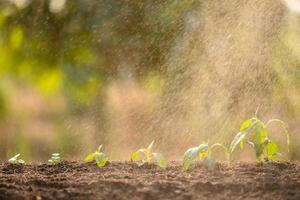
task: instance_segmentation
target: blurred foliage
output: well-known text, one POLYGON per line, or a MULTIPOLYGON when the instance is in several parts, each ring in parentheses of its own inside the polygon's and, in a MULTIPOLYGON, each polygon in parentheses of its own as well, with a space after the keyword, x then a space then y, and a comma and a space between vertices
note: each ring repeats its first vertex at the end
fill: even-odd
POLYGON ((3 119, 5 117, 6 113, 6 104, 4 94, 3 96, 1 89, 0 92, 0 119, 3 119))
POLYGON ((6 1, 0 3, 1 47, 0 52, 2 56, 0 63, 2 76, 8 73, 14 77, 27 80, 45 93, 53 93, 64 89, 71 93, 71 97, 84 103, 94 95, 96 90, 121 72, 125 68, 138 77, 160 69, 161 64, 165 62, 168 51, 176 38, 182 30, 183 22, 183 16, 197 5, 198 1, 154 1, 150 0, 144 1, 133 0, 129 1, 110 1, 106 0, 96 1, 86 1, 78 0, 66 1, 64 7, 58 12, 51 12, 50 1, 41 0, 26 1, 26 5, 19 5, 17 0, 16 4, 6 1))
POLYGON ((45 94, 65 93, 71 108, 77 110, 82 106, 90 105, 95 99, 102 87, 115 78, 125 76, 132 76, 142 79, 146 75, 150 81, 148 73, 154 74, 154 71, 158 71, 163 75, 161 67, 166 59, 169 49, 182 30, 184 15, 195 7, 200 1, 170 0, 162 2, 149 0, 145 1, 132 0, 122 1, 110 1, 106 0, 96 1, 84 1, 80 0, 56 1, 39 0, 23 1, 1 1, 0 6, 0 57, 0 76, 8 75, 14 79, 25 81, 31 84, 45 94), (64 3, 60 10, 51 10, 51 2, 64 3))
MULTIPOLYGON (((3 151, 0 156, 6 156, 13 151, 29 154, 28 149, 34 150, 33 143, 42 139, 37 139, 21 144, 25 134, 29 134, 25 128, 33 117, 37 118, 39 127, 41 117, 35 117, 34 111, 26 115, 22 110, 17 112, 11 100, 18 97, 27 88, 31 88, 48 97, 52 101, 57 101, 55 97, 63 96, 67 110, 59 110, 58 115, 64 116, 65 121, 63 125, 52 118, 62 118, 56 114, 49 116, 53 127, 68 127, 72 116, 84 119, 91 112, 98 131, 102 131, 108 122, 109 111, 105 108, 104 89, 111 82, 118 79, 135 79, 153 93, 161 94, 161 87, 165 70, 163 66, 168 58, 168 53, 174 42, 182 32, 184 24, 184 18, 187 13, 197 8, 199 1, 192 0, 169 0, 165 1, 153 0, 140 1, 136 0, 115 1, 107 0, 93 0, 89 1, 77 0, 5 0, 0 2, 0 117, 9 119, 6 123, 9 127, 1 136, 3 142, 8 150, 3 151), (21 127, 15 130, 14 123, 21 127), (5 95, 8 90, 9 95, 5 95)), ((56 147, 66 153, 76 153, 70 140, 77 144, 76 136, 70 134, 68 128, 59 128, 58 132, 54 129, 56 147)), ((41 151, 45 153, 45 149, 52 149, 42 144, 49 142, 44 139, 39 146, 45 146, 41 151)), ((103 134, 100 141, 105 141, 103 134)))

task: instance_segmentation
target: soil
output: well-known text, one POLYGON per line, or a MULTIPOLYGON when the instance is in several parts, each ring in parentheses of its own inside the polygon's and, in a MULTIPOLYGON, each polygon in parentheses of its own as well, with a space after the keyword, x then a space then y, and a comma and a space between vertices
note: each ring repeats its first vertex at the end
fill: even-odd
POLYGON ((218 163, 216 169, 212 171, 208 171, 199 163, 194 164, 187 172, 182 172, 181 167, 179 162, 172 162, 167 169, 163 170, 154 165, 149 164, 139 167, 136 164, 128 162, 116 162, 108 163, 104 168, 100 169, 93 163, 64 162, 57 166, 53 166, 46 164, 18 165, 13 165, 5 163, 0 165, 0 199, 37 199, 113 199, 136 200, 143 199, 147 200, 158 199, 228 199, 300 199, 300 163, 274 163, 270 164, 252 163, 218 163))

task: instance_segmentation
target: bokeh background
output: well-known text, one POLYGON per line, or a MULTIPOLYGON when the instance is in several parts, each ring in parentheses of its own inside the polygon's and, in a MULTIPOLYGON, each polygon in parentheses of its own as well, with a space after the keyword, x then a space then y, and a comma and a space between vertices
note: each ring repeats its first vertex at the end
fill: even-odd
MULTIPOLYGON (((220 142, 228 146, 232 138, 237 132, 242 121, 253 116, 257 109, 259 118, 265 121, 272 118, 280 118, 288 124, 292 137, 292 150, 289 156, 293 159, 300 159, 300 141, 298 133, 300 129, 300 33, 299 1, 295 0, 231 0, 225 1, 205 0, 123 0, 0 0, 0 159, 4 160, 16 153, 21 153, 25 160, 44 163, 52 152, 60 152, 65 159, 81 159, 100 144, 104 144, 104 151, 113 159, 127 160, 133 151, 156 139, 155 149, 165 154, 168 159, 180 159, 185 149, 203 142, 220 142)), ((270 137, 280 141, 282 151, 286 152, 285 137, 279 126, 274 125, 270 130, 270 137)), ((236 159, 254 159, 254 153, 246 149, 248 157, 236 152, 236 159)))

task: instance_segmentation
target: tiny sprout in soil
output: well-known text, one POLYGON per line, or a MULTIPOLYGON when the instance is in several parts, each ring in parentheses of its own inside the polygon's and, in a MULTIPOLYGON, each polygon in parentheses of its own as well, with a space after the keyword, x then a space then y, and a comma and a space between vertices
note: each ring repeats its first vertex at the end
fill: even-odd
POLYGON ((154 142, 153 140, 147 148, 140 149, 135 152, 131 155, 131 161, 133 161, 137 162, 137 164, 141 166, 142 165, 146 163, 150 163, 152 161, 157 165, 162 168, 166 168, 167 164, 166 160, 165 159, 162 154, 158 153, 154 153, 153 154, 152 149, 154 142), (145 159, 144 159, 137 161, 140 155, 140 154, 144 154, 143 155, 145 159))
POLYGON ((215 168, 216 161, 212 155, 213 150, 217 147, 221 147, 225 152, 226 158, 229 159, 229 155, 228 150, 225 146, 219 143, 216 143, 210 146, 206 143, 203 143, 196 147, 191 148, 189 149, 184 153, 182 166, 184 171, 188 170, 188 169, 193 161, 198 158, 201 159, 203 159, 203 164, 207 169, 212 170, 215 168))
POLYGON ((255 117, 247 120, 242 123, 240 128, 240 132, 236 135, 231 143, 229 150, 231 156, 238 145, 243 150, 245 142, 252 147, 255 151, 256 159, 260 161, 274 161, 277 156, 283 156, 279 151, 279 147, 278 143, 268 137, 267 129, 270 124, 274 123, 278 123, 282 128, 286 136, 287 151, 289 152, 290 146, 290 134, 286 125, 284 122, 278 119, 270 119, 267 123, 263 123, 262 121, 255 117))
POLYGON ((49 162, 53 165, 57 165, 60 164, 61 160, 60 155, 59 153, 53 153, 51 157, 48 161, 49 162))
POLYGON ((84 161, 86 162, 90 162, 94 160, 95 160, 98 167, 100 168, 104 167, 108 160, 108 156, 102 152, 101 153, 102 145, 100 145, 97 150, 93 153, 92 153, 85 157, 84 161))
POLYGON ((23 164, 26 162, 24 160, 20 159, 17 158, 21 155, 19 154, 18 154, 8 160, 8 163, 15 164, 23 164))

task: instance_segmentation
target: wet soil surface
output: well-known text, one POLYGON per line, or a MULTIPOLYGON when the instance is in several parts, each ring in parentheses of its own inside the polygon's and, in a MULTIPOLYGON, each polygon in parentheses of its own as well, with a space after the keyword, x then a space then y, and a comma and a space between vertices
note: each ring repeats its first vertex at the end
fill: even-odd
POLYGON ((113 162, 108 164, 104 168, 100 169, 93 163, 64 162, 57 166, 52 166, 47 164, 31 165, 22 165, 0 164, 0 199, 84 199, 115 199, 134 200, 143 199, 147 200, 158 199, 242 199, 300 199, 300 163, 275 163, 271 164, 251 163, 232 163, 229 165, 225 163, 218 163, 215 171, 209 171, 202 167, 200 163, 195 164, 186 172, 182 172, 181 167, 179 162, 172 162, 166 170, 162 170, 150 163, 139 168, 136 164, 128 162, 113 162))

